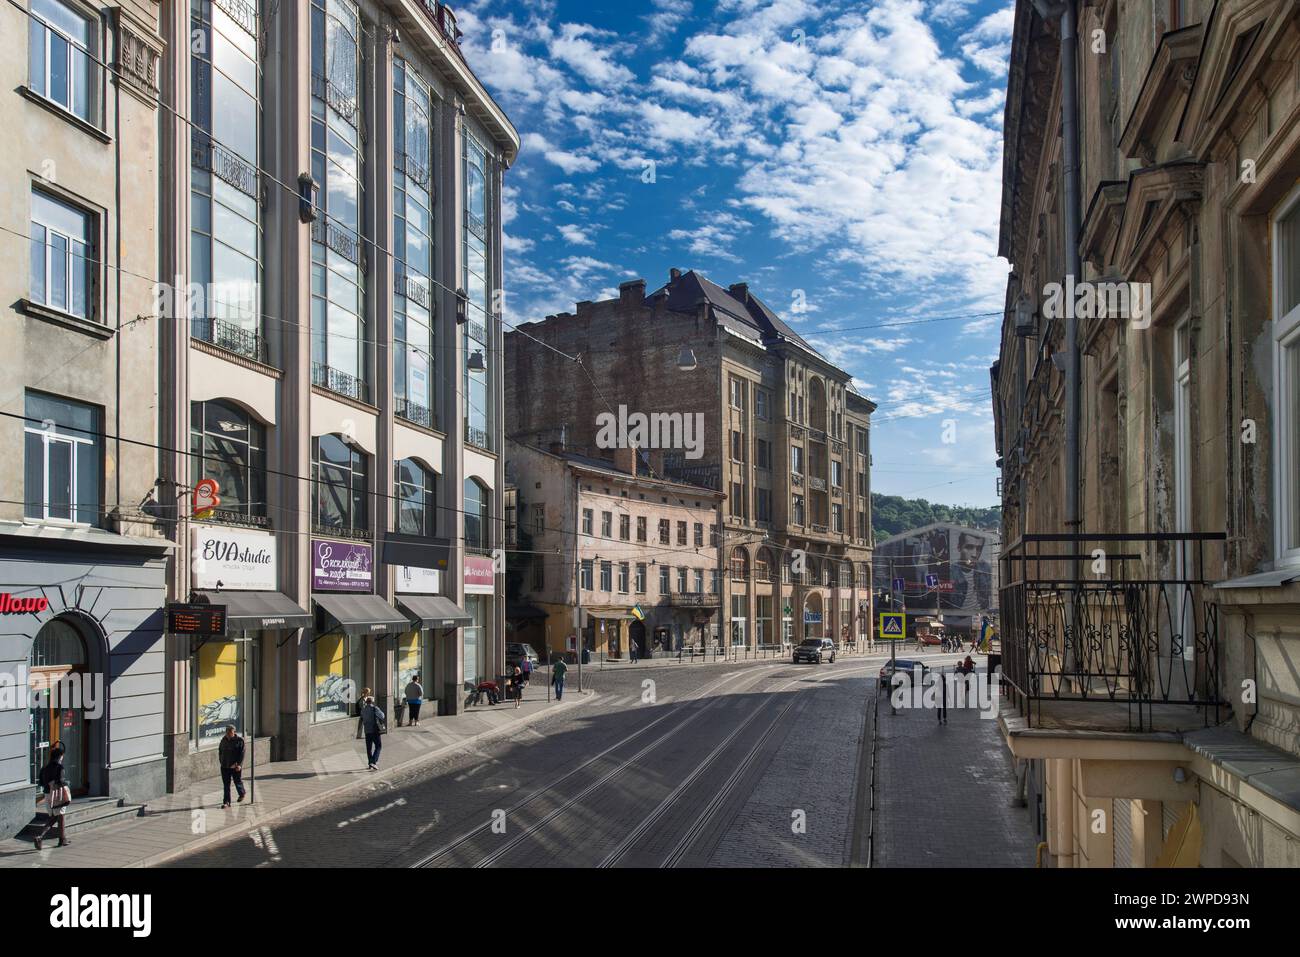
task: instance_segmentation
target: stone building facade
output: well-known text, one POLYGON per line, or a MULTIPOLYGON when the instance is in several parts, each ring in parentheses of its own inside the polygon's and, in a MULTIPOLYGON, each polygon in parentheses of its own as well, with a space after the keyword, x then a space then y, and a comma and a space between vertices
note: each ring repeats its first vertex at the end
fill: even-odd
POLYGON ((675 653, 685 647, 703 646, 717 630, 721 603, 721 570, 718 534, 721 493, 708 488, 650 477, 645 462, 638 467, 631 450, 620 450, 608 459, 596 459, 557 447, 544 450, 507 440, 508 472, 517 490, 518 549, 508 564, 519 569, 518 602, 542 612, 530 637, 518 637, 546 656, 563 655, 570 661, 584 647, 594 656, 622 659, 634 652, 639 659, 675 653), (579 645, 575 608, 582 608, 582 641, 579 645))
POLYGON ((1017 2, 1006 117, 1001 250, 1013 267, 993 388, 1003 491, 1003 662, 1018 707, 1002 720, 1056 866, 1297 866, 1300 844, 1300 568, 1298 451, 1300 274, 1300 6, 1279 0, 1187 0, 1175 3, 1106 1, 1057 5, 1076 12, 1080 195, 1078 237, 1066 235, 1069 159, 1062 123, 1061 24, 1043 19, 1032 2, 1017 2), (1047 306, 1061 284, 1077 310, 1080 375, 1080 524, 1066 526, 1067 341, 1064 322, 1047 306), (1070 243, 1076 242, 1083 273, 1068 278, 1070 243))
POLYGON ((876 406, 853 388, 850 375, 829 362, 741 283, 724 289, 696 272, 672 271, 668 283, 648 296, 644 279, 623 283, 617 299, 578 303, 575 311, 525 325, 506 335, 506 410, 514 439, 544 448, 559 440, 569 449, 599 454, 602 415, 676 416, 682 423, 699 421, 698 435, 648 437, 641 450, 654 477, 711 488, 724 495, 718 545, 724 567, 718 641, 727 646, 755 647, 824 636, 842 642, 863 635, 871 617, 870 415, 876 406), (583 370, 558 353, 581 354, 583 370))
POLYGON ((0 9, 0 38, 13 55, 5 59, 3 170, 6 177, 0 219, 5 316, 0 335, 5 374, 0 423, 0 594, 0 679, 7 694, 0 710, 0 831, 10 835, 32 818, 32 781, 56 744, 64 745, 69 779, 76 798, 146 800, 165 791, 164 735, 166 680, 164 625, 166 530, 140 506, 151 497, 157 475, 157 352, 162 321, 154 316, 151 278, 156 264, 158 148, 157 68, 162 49, 158 4, 141 0, 116 4, 106 15, 86 4, 36 0, 0 9))

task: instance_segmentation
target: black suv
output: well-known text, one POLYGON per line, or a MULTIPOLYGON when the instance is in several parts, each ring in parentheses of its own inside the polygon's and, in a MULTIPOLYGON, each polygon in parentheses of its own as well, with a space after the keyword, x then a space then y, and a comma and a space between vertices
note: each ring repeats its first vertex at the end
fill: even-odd
POLYGON ((825 657, 831 664, 835 661, 836 648, 834 642, 828 638, 814 638, 805 640, 795 647, 792 657, 792 663, 797 664, 804 661, 821 664, 825 657))

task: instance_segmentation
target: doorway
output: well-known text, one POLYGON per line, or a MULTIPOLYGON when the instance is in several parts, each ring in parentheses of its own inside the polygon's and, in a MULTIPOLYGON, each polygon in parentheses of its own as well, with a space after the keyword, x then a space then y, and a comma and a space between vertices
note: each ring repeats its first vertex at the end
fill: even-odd
POLYGON ((89 793, 89 722, 83 705, 88 702, 84 692, 91 678, 85 642, 78 630, 66 621, 55 619, 44 624, 33 643, 28 679, 32 691, 30 709, 30 742, 31 780, 36 783, 56 744, 62 743, 65 749, 64 766, 72 794, 76 796, 89 793))

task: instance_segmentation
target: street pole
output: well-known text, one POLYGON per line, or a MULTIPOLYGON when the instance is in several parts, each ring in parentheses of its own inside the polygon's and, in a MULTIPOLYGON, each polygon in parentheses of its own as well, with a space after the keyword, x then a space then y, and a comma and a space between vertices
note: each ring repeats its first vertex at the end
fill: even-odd
MULTIPOLYGON (((896 654, 897 640, 891 640, 891 658, 890 681, 891 689, 894 684, 896 672, 896 654)), ((891 555, 890 560, 890 577, 891 609, 895 606, 894 585, 894 561, 891 555)), ((892 692, 890 696, 891 716, 896 714, 892 692)), ((905 637, 906 629, 906 615, 904 610, 903 625, 903 637, 905 637)), ((903 601, 905 605, 905 591, 903 601)))
POLYGON ((580 479, 575 475, 574 483, 575 495, 574 576, 575 598, 575 623, 578 677, 578 691, 580 695, 583 689, 582 674, 582 661, 584 650, 584 634, 582 613, 579 547, 579 539, 581 523, 580 493, 581 487, 580 479))

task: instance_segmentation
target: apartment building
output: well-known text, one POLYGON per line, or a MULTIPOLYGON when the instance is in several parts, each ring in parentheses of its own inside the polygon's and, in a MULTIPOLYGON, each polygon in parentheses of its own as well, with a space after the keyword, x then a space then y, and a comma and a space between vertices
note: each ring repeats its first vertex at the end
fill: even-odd
POLYGON ((693 432, 655 436, 641 448, 654 477, 711 488, 724 495, 719 542, 724 568, 716 639, 725 645, 755 647, 824 636, 843 641, 866 633, 871 615, 870 415, 876 406, 854 389, 850 375, 829 362, 741 282, 724 289, 696 272, 672 270, 666 285, 647 296, 645 280, 625 282, 617 299, 577 303, 576 312, 547 317, 506 335, 506 408, 514 439, 543 448, 562 438, 567 448, 598 450, 604 415, 666 416, 693 432), (562 353, 582 352, 585 374, 578 374, 562 353))
POLYGON ((507 467, 517 489, 518 546, 509 563, 519 571, 518 594, 510 595, 521 606, 514 640, 532 644, 540 654, 574 657, 582 647, 595 656, 622 659, 634 652, 640 658, 675 653, 684 647, 704 645, 717 632, 721 602, 721 554, 718 546, 721 493, 705 487, 655 478, 630 449, 616 451, 608 458, 596 458, 555 445, 546 450, 507 440, 507 467))
POLYGON ((152 307, 158 215, 157 69, 162 48, 156 2, 124 2, 106 10, 60 0, 34 0, 0 9, 0 39, 13 54, 4 61, 3 197, 0 230, 5 317, 0 329, 6 381, 0 396, 0 590, 0 677, 6 693, 0 707, 0 828, 12 835, 32 818, 31 783, 56 744, 63 744, 71 787, 75 796, 154 796, 165 789, 164 746, 166 561, 172 550, 164 529, 144 509, 158 476, 157 355, 161 324, 152 307))
POLYGON ((1006 116, 1001 252, 1012 263, 1000 355, 991 375, 1003 491, 1002 652, 1011 708, 1001 720, 1055 866, 1298 866, 1300 860, 1300 536, 1295 427, 1300 401, 1295 358, 1300 327, 1300 7, 1281 0, 1191 0, 1016 5, 1006 116))

